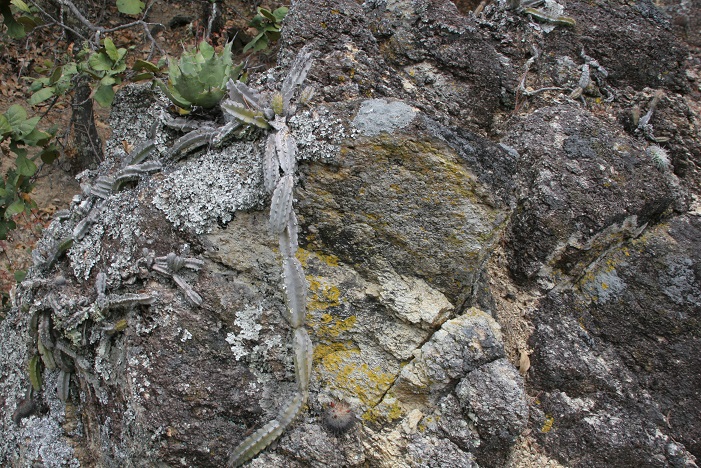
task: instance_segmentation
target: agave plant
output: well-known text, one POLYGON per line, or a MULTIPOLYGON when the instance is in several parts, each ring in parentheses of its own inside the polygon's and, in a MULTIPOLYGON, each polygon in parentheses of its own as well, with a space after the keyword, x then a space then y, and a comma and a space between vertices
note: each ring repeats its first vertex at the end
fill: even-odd
POLYGON ((231 55, 231 42, 227 43, 221 53, 217 54, 212 46, 203 40, 195 49, 184 52, 178 61, 169 60, 169 82, 166 86, 162 81, 157 81, 159 86, 174 104, 189 111, 193 105, 205 108, 213 108, 221 101, 227 92, 226 85, 230 79, 236 80, 241 76, 243 64, 234 67, 231 55))

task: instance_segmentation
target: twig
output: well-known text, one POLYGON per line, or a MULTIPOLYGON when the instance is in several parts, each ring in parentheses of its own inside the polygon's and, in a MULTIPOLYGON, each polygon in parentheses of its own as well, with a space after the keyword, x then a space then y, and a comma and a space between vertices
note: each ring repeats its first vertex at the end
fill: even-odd
MULTIPOLYGON (((64 29, 70 31, 83 40, 88 42, 88 39, 79 32, 63 23, 63 22, 58 20, 54 18, 48 13, 44 10, 34 1, 30 0, 33 6, 37 8, 45 17, 50 19, 54 23, 60 26, 64 29)), ((62 7, 60 15, 62 15, 63 8, 62 7)), ((61 7, 63 6, 61 3, 61 7)))
POLYGON ((93 50, 99 46, 100 36, 117 31, 130 28, 136 26, 142 26, 146 36, 151 43, 151 51, 149 58, 151 57, 154 47, 162 54, 166 54, 150 33, 149 28, 150 25, 163 25, 159 23, 149 23, 144 21, 155 1, 149 2, 148 6, 144 10, 142 18, 138 20, 111 28, 106 28, 95 25, 84 16, 71 0, 58 0, 62 12, 64 6, 68 8, 76 18, 81 23, 89 30, 94 32, 93 41, 90 40, 72 28, 66 25, 63 21, 55 19, 48 13, 38 6, 34 0, 29 0, 39 11, 56 24, 63 28, 72 32, 85 41, 91 43, 93 50))

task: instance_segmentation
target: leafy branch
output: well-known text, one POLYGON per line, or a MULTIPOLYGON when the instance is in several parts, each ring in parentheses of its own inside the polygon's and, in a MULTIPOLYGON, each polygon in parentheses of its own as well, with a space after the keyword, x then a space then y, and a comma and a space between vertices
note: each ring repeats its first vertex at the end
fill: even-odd
POLYGON ((14 167, 9 168, 0 183, 0 239, 6 239, 8 232, 17 226, 13 219, 17 215, 24 212, 28 212, 37 206, 29 196, 34 186, 33 179, 38 170, 36 161, 40 160, 45 163, 51 163, 58 155, 58 149, 50 142, 55 134, 55 129, 45 132, 38 129, 39 116, 29 118, 25 109, 19 105, 13 105, 4 114, 0 115, 0 143, 6 144, 8 151, 15 155, 14 167), (33 146, 43 148, 40 152, 33 156, 29 156, 27 146, 33 146))

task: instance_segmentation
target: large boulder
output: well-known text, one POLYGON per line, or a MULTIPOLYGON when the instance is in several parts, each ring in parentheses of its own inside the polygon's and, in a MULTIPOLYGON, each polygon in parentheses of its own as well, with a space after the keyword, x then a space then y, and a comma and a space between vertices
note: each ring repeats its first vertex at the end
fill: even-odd
MULTIPOLYGON (((570 2, 560 13, 575 18, 550 25, 498 1, 476 16, 446 0, 338 1, 295 1, 285 21, 278 67, 252 77, 250 84, 269 91, 280 88, 286 71, 302 48, 315 58, 306 81, 316 92, 308 106, 300 105, 286 124, 298 145, 293 207, 300 227, 297 256, 307 287, 305 324, 314 347, 308 398, 300 414, 273 445, 252 459, 250 466, 468 467, 473 466, 694 466, 699 448, 698 342, 701 308, 698 188, 699 128, 681 60, 685 46, 664 27, 664 12, 648 2, 637 6, 570 2), (649 150, 658 137, 670 156, 653 159, 649 150), (646 127, 637 124, 657 99, 646 127), (619 16, 635 27, 629 38, 619 16), (647 69, 657 50, 664 57, 647 69), (632 67, 638 43, 640 67, 632 67)), ((299 360, 288 321, 281 248, 268 227, 269 196, 263 170, 264 132, 248 129, 226 144, 173 151, 182 133, 168 126, 168 101, 147 86, 126 86, 116 96, 105 163, 79 177, 86 190, 49 227, 36 249, 35 265, 14 293, 12 310, 0 325, 0 463, 16 466, 224 466, 239 443, 277 417, 298 389, 299 360), (146 170, 110 193, 103 184, 131 162, 125 148, 142 148, 145 141, 154 141, 146 170)))

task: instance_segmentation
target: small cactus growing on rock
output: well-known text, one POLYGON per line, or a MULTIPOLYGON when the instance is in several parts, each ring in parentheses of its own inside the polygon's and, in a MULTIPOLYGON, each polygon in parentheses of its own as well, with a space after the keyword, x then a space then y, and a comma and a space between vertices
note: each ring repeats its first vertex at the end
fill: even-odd
POLYGON ((658 168, 663 170, 669 167, 670 163, 668 152, 663 148, 657 145, 650 145, 646 150, 646 154, 650 157, 652 161, 658 168))
POLYGON ((168 69, 169 81, 167 85, 157 80, 159 86, 174 104, 188 111, 193 106, 212 108, 219 104, 226 94, 226 84, 230 79, 237 80, 240 76, 243 69, 243 65, 234 66, 231 56, 231 49, 232 43, 227 43, 223 50, 217 54, 212 46, 203 40, 195 49, 184 52, 178 61, 170 60, 168 69))

